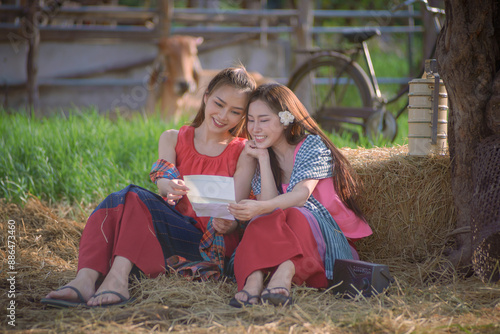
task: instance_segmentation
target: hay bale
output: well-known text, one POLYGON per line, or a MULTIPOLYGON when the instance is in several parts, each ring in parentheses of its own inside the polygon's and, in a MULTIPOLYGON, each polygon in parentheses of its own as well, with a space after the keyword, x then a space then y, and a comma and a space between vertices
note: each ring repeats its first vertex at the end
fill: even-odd
POLYGON ((371 236, 357 243, 362 258, 373 262, 399 259, 404 262, 421 262, 442 252, 454 228, 456 219, 450 181, 450 156, 435 155, 422 157, 408 156, 407 145, 390 148, 358 149, 346 149, 342 150, 362 179, 364 186, 364 190, 360 197, 360 206, 374 232, 371 236))
MULTIPOLYGON (((407 156, 406 148, 343 150, 365 182, 366 191, 360 201, 375 234, 358 244, 362 257, 370 262, 380 260, 389 265, 396 281, 389 294, 352 300, 333 296, 329 290, 319 291, 315 289, 295 286, 292 291, 296 303, 289 308, 277 308, 267 305, 236 310, 226 304, 238 289, 232 281, 190 282, 183 277, 174 275, 160 276, 155 279, 133 280, 131 291, 137 302, 122 308, 108 308, 85 310, 58 310, 41 307, 39 301, 48 292, 69 282, 75 276, 78 242, 88 213, 77 218, 68 218, 68 207, 48 206, 32 198, 23 208, 0 199, 0 220, 14 219, 17 225, 18 249, 16 256, 18 274, 16 278, 17 330, 49 332, 97 332, 102 333, 131 332, 148 333, 158 331, 210 333, 261 333, 312 332, 316 333, 419 332, 453 331, 454 327, 487 332, 498 332, 500 315, 500 287, 491 285, 487 286, 474 277, 458 280, 455 276, 426 283, 424 277, 443 261, 443 256, 432 256, 441 251, 447 241, 446 235, 454 228, 454 216, 449 183, 449 157, 412 158, 407 156), (420 263, 408 264, 420 259, 426 259, 420 263)), ((1 261, 0 288, 6 291, 5 224, 0 224, 0 257, 1 261)), ((9 298, 3 292, 0 296, 0 305, 7 305, 9 298)))
MULTIPOLYGON (((407 145, 392 148, 354 149, 341 149, 362 179, 365 188, 358 201, 374 232, 373 235, 358 242, 357 246, 363 259, 374 262, 398 259, 404 262, 424 262, 427 258, 438 255, 449 241, 449 236, 455 228, 455 213, 450 181, 450 156, 433 156, 419 157, 409 156, 407 145)), ((31 250, 29 262, 33 261, 33 253, 40 255, 45 252, 56 255, 43 258, 55 258, 67 263, 76 261, 80 236, 87 218, 81 214, 77 221, 61 217, 61 210, 56 206, 49 208, 35 198, 31 198, 23 208, 2 200, 0 204, 0 216, 5 219, 14 219, 18 225, 18 247, 25 251, 31 250)), ((0 228, 2 238, 6 232, 4 228, 0 228)))

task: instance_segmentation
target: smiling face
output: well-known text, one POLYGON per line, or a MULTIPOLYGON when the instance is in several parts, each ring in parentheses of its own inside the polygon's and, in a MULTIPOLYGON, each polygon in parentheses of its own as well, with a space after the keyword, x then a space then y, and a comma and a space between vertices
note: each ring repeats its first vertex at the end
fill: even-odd
POLYGON ((241 90, 228 85, 223 85, 212 92, 212 94, 204 96, 205 108, 205 121, 209 129, 213 131, 220 132, 228 131, 236 126, 243 119, 244 113, 244 109, 248 99, 248 94, 241 90))
POLYGON ((286 141, 284 133, 284 126, 280 121, 279 117, 266 103, 261 100, 256 100, 249 105, 248 114, 248 121, 247 125, 248 131, 258 148, 267 148, 277 146, 286 141))

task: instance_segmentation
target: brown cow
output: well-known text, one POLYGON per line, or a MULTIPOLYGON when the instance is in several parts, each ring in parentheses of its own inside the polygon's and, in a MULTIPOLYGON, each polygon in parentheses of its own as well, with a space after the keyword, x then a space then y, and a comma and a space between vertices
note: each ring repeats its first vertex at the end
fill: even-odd
POLYGON ((180 111, 183 106, 183 96, 188 92, 194 93, 197 87, 201 68, 197 54, 198 52, 197 48, 203 41, 203 37, 198 37, 174 35, 169 37, 161 39, 159 43, 159 53, 154 63, 153 68, 148 84, 149 94, 146 108, 149 113, 154 113, 156 102, 160 99, 160 111, 162 116, 167 120, 179 121, 180 111))
MULTIPOLYGON (((202 69, 201 64, 197 55, 197 48, 203 41, 203 37, 195 37, 179 35, 175 35, 161 40, 159 44, 159 52, 149 82, 149 94, 146 107, 148 113, 154 113, 157 100, 161 100, 160 107, 160 112, 164 119, 168 121, 172 120, 177 123, 182 112, 190 112, 197 111, 201 103, 203 94, 212 78, 220 70, 208 70, 202 69)), ((270 81, 257 72, 250 72, 258 85, 270 81)))

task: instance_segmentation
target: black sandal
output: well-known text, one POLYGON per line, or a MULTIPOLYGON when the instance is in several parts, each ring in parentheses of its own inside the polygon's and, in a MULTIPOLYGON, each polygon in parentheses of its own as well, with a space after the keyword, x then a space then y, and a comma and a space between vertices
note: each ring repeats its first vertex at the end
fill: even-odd
POLYGON ((262 294, 261 295, 261 299, 263 303, 268 303, 275 306, 284 306, 293 304, 293 300, 288 289, 284 287, 275 287, 271 288, 268 288, 264 289, 262 294), (287 297, 286 295, 279 293, 272 293, 271 291, 277 289, 282 289, 286 291, 288 295, 287 297), (267 293, 263 293, 266 292, 267 290, 267 293))
POLYGON ((255 305, 260 302, 260 296, 258 295, 250 295, 246 290, 242 290, 238 292, 242 292, 247 295, 247 299, 246 301, 242 301, 237 299, 234 297, 230 300, 229 305, 233 307, 240 308, 243 306, 251 306, 255 305), (257 303, 250 303, 250 299, 251 301, 253 299, 257 299, 257 303))

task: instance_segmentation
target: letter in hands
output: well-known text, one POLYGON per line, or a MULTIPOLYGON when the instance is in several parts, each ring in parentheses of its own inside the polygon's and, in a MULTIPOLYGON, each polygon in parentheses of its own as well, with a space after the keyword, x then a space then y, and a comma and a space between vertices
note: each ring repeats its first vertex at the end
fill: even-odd
POLYGON ((179 179, 175 179, 171 180, 167 179, 158 179, 157 183, 158 189, 159 187, 159 192, 162 197, 166 198, 168 204, 175 205, 182 197, 188 193, 189 189, 185 184, 183 180, 179 179))
POLYGON ((236 204, 229 204, 228 211, 237 219, 243 221, 247 221, 261 214, 266 213, 264 206, 264 202, 252 200, 245 199, 236 204))

